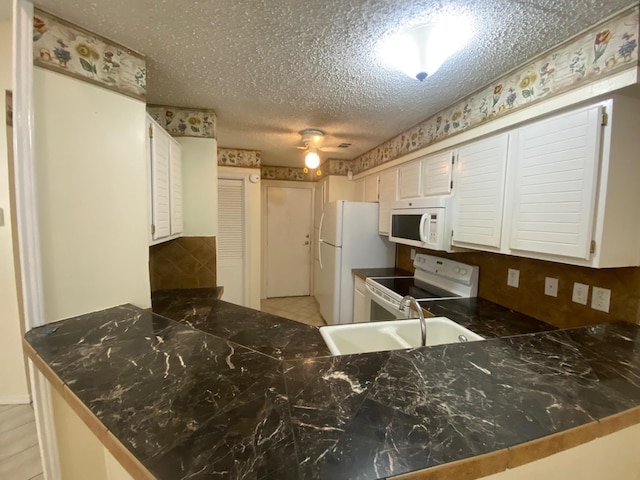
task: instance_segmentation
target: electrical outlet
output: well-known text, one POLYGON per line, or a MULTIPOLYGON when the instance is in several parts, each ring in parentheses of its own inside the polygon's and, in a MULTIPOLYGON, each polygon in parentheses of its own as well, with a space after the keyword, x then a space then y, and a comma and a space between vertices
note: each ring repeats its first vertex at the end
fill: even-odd
POLYGON ((519 286, 519 277, 520 271, 517 269, 513 269, 509 268, 508 271, 507 285, 516 288, 520 287, 519 286))
POLYGON ((574 282, 572 298, 572 301, 583 305, 587 305, 588 296, 589 290, 589 285, 584 284, 576 282, 574 282))
POLYGON ((412 248, 410 252, 410 259, 413 260, 415 259, 416 253, 416 249, 412 248))
POLYGON ((558 293, 558 280, 557 278, 545 277, 545 295, 556 297, 557 297, 558 293))
POLYGON ((612 290, 593 286, 591 308, 597 310, 609 313, 610 303, 611 291, 612 290))

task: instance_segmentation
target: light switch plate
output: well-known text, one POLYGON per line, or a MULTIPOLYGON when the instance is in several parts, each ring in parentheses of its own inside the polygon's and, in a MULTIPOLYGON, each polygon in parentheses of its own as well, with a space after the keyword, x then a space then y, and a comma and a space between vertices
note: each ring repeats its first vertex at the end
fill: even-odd
POLYGON ((591 308, 597 310, 609 313, 610 303, 611 291, 612 290, 593 286, 591 308))
POLYGON ((520 287, 519 286, 519 277, 520 271, 517 269, 513 269, 509 268, 508 271, 507 285, 516 288, 520 287))
POLYGON ((587 305, 588 296, 589 292, 589 285, 584 284, 576 282, 574 282, 573 288, 572 301, 583 305, 587 305))
POLYGON ((557 278, 545 277, 545 295, 556 297, 557 297, 558 293, 558 280, 557 278))

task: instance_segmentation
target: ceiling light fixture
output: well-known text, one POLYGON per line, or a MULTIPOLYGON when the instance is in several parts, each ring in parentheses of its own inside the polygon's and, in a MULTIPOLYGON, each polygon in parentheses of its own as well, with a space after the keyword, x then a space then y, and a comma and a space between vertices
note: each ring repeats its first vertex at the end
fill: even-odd
POLYGON ((309 148, 305 156, 305 165, 310 169, 316 169, 320 163, 320 159, 316 147, 309 147, 309 148))
POLYGON ((464 17, 442 19, 435 23, 421 24, 389 38, 380 45, 380 54, 383 60, 388 64, 412 77, 422 81, 429 76, 433 75, 448 58, 466 44, 471 35, 472 30, 470 21, 464 17))

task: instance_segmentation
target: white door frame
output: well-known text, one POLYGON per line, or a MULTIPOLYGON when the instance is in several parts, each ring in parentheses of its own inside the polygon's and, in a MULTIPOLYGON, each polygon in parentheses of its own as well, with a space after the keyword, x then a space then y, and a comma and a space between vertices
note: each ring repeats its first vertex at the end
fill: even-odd
MULTIPOLYGON (((309 213, 309 217, 311 221, 311 236, 313 233, 314 191, 316 182, 306 182, 275 180, 262 180, 261 191, 262 198, 261 205, 262 213, 261 217, 262 243, 262 278, 261 299, 267 299, 267 273, 268 269, 267 248, 267 237, 268 221, 267 214, 268 210, 267 199, 267 193, 268 187, 294 188, 303 189, 307 189, 311 190, 311 204, 309 213)), ((310 274, 309 285, 310 294, 312 294, 312 278, 313 267, 312 263, 313 255, 309 255, 309 270, 310 274)), ((314 240, 310 237, 310 241, 314 240)))
MULTIPOLYGON (((243 211, 244 223, 243 268, 243 278, 245 285, 243 293, 243 305, 249 305, 249 291, 250 289, 248 283, 250 272, 249 236, 248 201, 248 191, 247 189, 250 173, 238 173, 222 172, 218 171, 218 182, 220 179, 233 180, 238 180, 242 181, 243 189, 243 211)), ((220 235, 219 226, 218 224, 218 236, 220 235)), ((218 200, 218 210, 220 203, 218 200)))
MULTIPOLYGON (((16 212, 24 310, 24 319, 26 331, 45 323, 40 250, 33 131, 34 114, 33 107, 33 43, 32 39, 33 23, 33 4, 25 0, 13 0, 13 97, 14 133, 13 137, 15 172, 16 212)), ((60 465, 53 413, 50 384, 29 360, 29 372, 44 478, 50 480, 61 479, 60 465)))

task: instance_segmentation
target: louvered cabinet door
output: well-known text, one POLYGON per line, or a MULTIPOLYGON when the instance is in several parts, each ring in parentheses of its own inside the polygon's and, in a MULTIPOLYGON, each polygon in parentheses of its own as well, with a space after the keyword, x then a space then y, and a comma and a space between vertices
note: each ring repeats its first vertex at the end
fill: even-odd
POLYGON ((597 106, 571 112, 522 127, 517 132, 517 152, 510 245, 510 249, 588 259, 590 255, 590 246, 593 227, 601 131, 602 108, 597 106))
POLYGON ((421 196, 421 160, 417 160, 400 165, 398 172, 398 199, 407 199, 416 198, 421 196))
POLYGON ((151 140, 151 156, 152 194, 152 219, 154 227, 152 234, 153 241, 171 235, 170 175, 170 147, 171 141, 168 135, 156 126, 152 125, 151 140))
POLYGON ((396 199, 397 189, 397 168, 392 168, 392 169, 381 172, 379 176, 379 234, 384 235, 388 235, 390 230, 391 216, 391 210, 396 199))
POLYGON ((454 197, 453 244, 465 247, 486 247, 499 248, 501 242, 505 181, 508 134, 501 134, 463 146, 459 150, 455 169, 454 188, 454 197))
POLYGON ((170 141, 170 189, 171 211, 171 235, 176 235, 183 232, 183 198, 182 175, 182 158, 180 146, 174 141, 170 141))
POLYGON ((448 151, 426 157, 422 161, 422 196, 428 196, 447 195, 451 192, 452 166, 454 151, 448 151))

